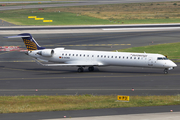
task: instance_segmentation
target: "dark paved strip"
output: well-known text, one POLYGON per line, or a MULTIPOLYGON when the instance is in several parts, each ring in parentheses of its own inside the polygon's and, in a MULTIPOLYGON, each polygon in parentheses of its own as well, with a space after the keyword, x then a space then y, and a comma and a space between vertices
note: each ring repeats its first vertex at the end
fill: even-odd
POLYGON ((147 0, 149 1, 141 0, 137 0, 129 1, 125 0, 117 1, 116 0, 110 1, 112 0, 103 1, 97 0, 99 1, 93 0, 91 1, 82 1, 80 2, 78 1, 74 3, 62 4, 51 4, 39 5, 35 5, 19 6, 6 6, 0 7, 0 10, 11 10, 20 9, 35 8, 40 8, 53 7, 57 7, 72 6, 76 6, 91 5, 96 5, 109 4, 113 4, 128 3, 135 3, 150 2, 157 2, 172 1, 179 1, 177 0, 147 0))
POLYGON ((74 26, 68 27, 61 26, 59 27, 45 27, 47 26, 41 27, 22 27, 24 28, 20 27, 14 28, 15 27, 11 28, 12 27, 4 28, 0 28, 0 30, 56 30, 61 29, 59 30, 66 29, 98 29, 113 28, 148 28, 163 27, 161 28, 166 27, 172 27, 177 28, 175 27, 180 27, 180 24, 158 24, 156 25, 109 25, 105 26, 107 25, 103 26, 88 26, 74 27, 76 26, 72 27, 74 26))
POLYGON ((32 120, 49 119, 53 119, 62 118, 65 116, 68 118, 82 117, 99 116, 116 115, 136 114, 149 113, 155 113, 166 112, 170 112, 170 110, 173 110, 175 112, 180 111, 180 105, 175 105, 177 106, 159 106, 153 107, 138 107, 126 108, 122 108, 104 109, 100 109, 88 110, 84 110, 66 111, 62 111, 44 112, 26 113, 19 113, 5 114, 1 114, 0 116, 1 120, 32 120))
POLYGON ((179 72, 180 68, 178 67, 171 71, 170 70, 168 75, 163 74, 161 69, 157 69, 145 68, 146 69, 127 67, 110 67, 96 68, 94 72, 87 72, 87 70, 83 73, 77 73, 76 68, 72 67, 67 67, 69 68, 63 67, 64 68, 58 67, 47 67, 39 66, 35 63, 31 62, 32 63, 14 63, 8 62, 10 63, 1 63, 0 71, 1 75, 0 82, 0 95, 69 95, 82 94, 105 95, 117 94, 128 95, 175 95, 180 94, 179 84, 180 84, 179 78, 180 74, 179 72), (130 90, 134 87, 135 91, 130 90), (35 90, 38 89, 38 91, 35 90))
MULTIPOLYGON (((77 73, 77 67, 46 67, 40 66, 33 62, 25 62, 32 60, 32 59, 23 53, 19 52, 0 52, 0 90, 1 88, 0 95, 57 95, 55 94, 64 95, 69 94, 73 95, 78 94, 91 94, 104 95, 115 94, 138 95, 173 95, 180 94, 179 85, 180 68, 178 67, 171 71, 170 70, 168 75, 164 75, 162 69, 141 68, 125 67, 100 67, 95 69, 95 72, 89 73, 86 68, 84 73, 81 74, 77 73), (135 90, 133 93, 131 90, 133 87, 135 90), (38 88, 38 92, 34 91, 38 88), (6 61, 8 62, 1 62, 6 61), (9 62, 14 61, 16 62, 9 62)), ((70 49, 98 50, 110 51, 118 49, 156 44, 176 42, 179 42, 179 38, 180 36, 179 31, 165 31, 161 32, 140 32, 132 33, 134 32, 114 33, 103 33, 69 34, 49 34, 45 35, 37 34, 33 36, 41 46, 48 45, 53 48, 58 47, 61 45, 65 46, 65 48, 70 49), (131 46, 103 46, 76 46, 67 46, 74 44, 74 45, 87 44, 131 44, 131 46)), ((6 39, 2 37, 5 35, 1 35, 0 44, 2 46, 6 45, 8 46, 12 45, 16 45, 25 46, 21 39, 6 39)))
MULTIPOLYGON (((6 27, 4 26, 8 27, 9 26, 9 28, 12 28, 10 26, 19 26, 14 24, 13 24, 0 19, 0 27, 6 27)), ((10 29, 9 29, 9 30, 10 30, 10 29)))

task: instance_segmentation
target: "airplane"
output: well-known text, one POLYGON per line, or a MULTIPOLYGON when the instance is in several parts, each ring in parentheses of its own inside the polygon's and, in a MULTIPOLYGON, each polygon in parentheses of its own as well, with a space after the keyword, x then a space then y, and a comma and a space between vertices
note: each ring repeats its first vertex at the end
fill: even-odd
POLYGON ((172 61, 163 55, 159 54, 143 53, 137 53, 123 52, 103 51, 74 50, 62 48, 47 49, 39 45, 32 36, 31 34, 27 33, 23 33, 15 36, 8 36, 4 38, 22 38, 27 49, 27 53, 26 54, 34 58, 37 63, 44 66, 58 66, 62 67, 73 66, 78 67, 77 71, 79 72, 83 72, 85 67, 87 67, 90 72, 94 71, 94 67, 107 66, 117 66, 136 67, 142 67, 159 68, 164 69, 164 74, 168 74, 168 70, 171 70, 178 66, 172 61), (49 62, 53 62, 53 64, 44 64, 39 61, 49 62))

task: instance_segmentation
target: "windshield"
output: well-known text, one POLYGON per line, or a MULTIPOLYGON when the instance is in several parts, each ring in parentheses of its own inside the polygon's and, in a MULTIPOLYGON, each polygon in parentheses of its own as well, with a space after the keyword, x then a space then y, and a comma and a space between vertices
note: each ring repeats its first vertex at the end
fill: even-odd
POLYGON ((157 60, 168 60, 168 58, 164 57, 158 57, 157 60))

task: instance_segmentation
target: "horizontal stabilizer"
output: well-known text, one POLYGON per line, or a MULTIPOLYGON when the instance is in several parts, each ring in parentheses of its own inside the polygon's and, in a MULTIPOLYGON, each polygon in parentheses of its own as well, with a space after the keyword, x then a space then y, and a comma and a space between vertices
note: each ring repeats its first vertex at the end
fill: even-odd
POLYGON ((26 36, 24 35, 18 35, 16 36, 6 36, 3 38, 22 38, 31 37, 27 35, 26 36))

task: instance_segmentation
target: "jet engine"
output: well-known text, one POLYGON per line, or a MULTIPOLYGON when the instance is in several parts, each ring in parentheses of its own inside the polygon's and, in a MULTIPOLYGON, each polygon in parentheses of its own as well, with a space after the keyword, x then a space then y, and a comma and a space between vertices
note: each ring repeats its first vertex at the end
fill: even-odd
POLYGON ((37 54, 45 57, 50 57, 54 54, 54 50, 50 49, 47 49, 39 51, 38 50, 37 54))

